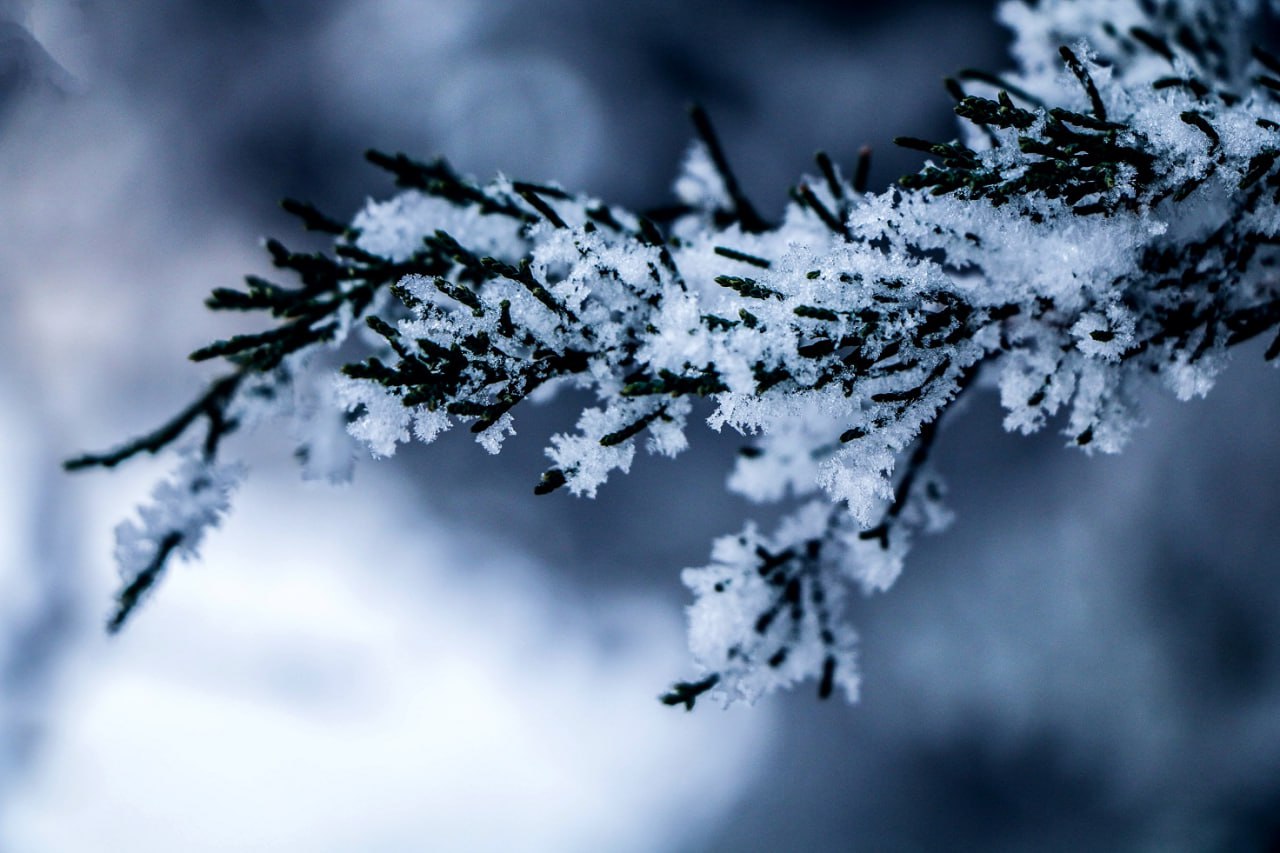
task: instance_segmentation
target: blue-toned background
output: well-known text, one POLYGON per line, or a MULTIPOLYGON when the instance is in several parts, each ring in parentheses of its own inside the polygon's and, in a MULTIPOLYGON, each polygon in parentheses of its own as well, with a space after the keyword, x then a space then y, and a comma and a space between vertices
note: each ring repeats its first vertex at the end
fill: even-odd
POLYGON ((942 75, 965 66, 1002 67, 1004 38, 987 3, 510 0, 0 1, 0 851, 841 850, 1260 850, 1280 842, 1280 380, 1249 347, 1206 400, 1183 404, 1152 394, 1147 425, 1121 457, 1086 459, 1051 431, 1029 439, 1003 433, 995 395, 980 390, 946 427, 935 457, 948 480, 956 526, 919 544, 896 588, 854 608, 863 639, 864 701, 819 703, 808 688, 724 713, 709 704, 686 716, 653 699, 687 668, 678 569, 706 561, 711 538, 772 514, 723 490, 737 441, 703 429, 677 461, 644 458, 593 501, 532 496, 546 435, 573 422, 572 401, 524 412, 502 457, 491 458, 461 434, 358 468, 354 485, 338 489, 299 482, 287 436, 258 434, 234 445, 254 466, 233 514, 196 565, 179 565, 119 639, 101 631, 115 582, 110 532, 167 469, 167 460, 67 477, 58 460, 151 427, 193 397, 207 373, 184 354, 239 327, 202 309, 204 294, 264 268, 261 235, 296 236, 275 200, 296 195, 344 216, 393 187, 360 156, 367 146, 449 156, 463 171, 557 181, 636 208, 663 204, 689 135, 684 105, 698 99, 712 112, 748 193, 774 214, 819 147, 846 163, 870 143, 877 189, 920 161, 888 144, 896 134, 944 138, 952 132, 942 75))

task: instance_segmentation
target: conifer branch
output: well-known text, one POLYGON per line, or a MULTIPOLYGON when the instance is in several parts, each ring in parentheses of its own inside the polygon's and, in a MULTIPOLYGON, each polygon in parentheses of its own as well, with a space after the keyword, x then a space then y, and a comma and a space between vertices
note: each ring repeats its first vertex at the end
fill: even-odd
POLYGON ((683 575, 693 592, 690 640, 700 675, 673 686, 660 700, 690 709, 702 697, 742 701, 811 678, 820 697, 857 694, 856 636, 843 614, 850 589, 881 592, 896 579, 913 536, 942 524, 941 491, 926 466, 940 420, 981 368, 997 376, 1008 429, 1033 432, 1056 418, 1069 441, 1087 452, 1120 450, 1134 426, 1134 389, 1155 377, 1182 399, 1207 392, 1232 347, 1266 334, 1268 361, 1280 352, 1280 60, 1260 48, 1242 52, 1251 21, 1229 2, 1199 10, 1118 0, 1140 24, 1124 30, 1073 13, 1073 0, 1044 0, 1034 11, 1044 25, 1020 33, 1020 55, 1042 58, 1005 75, 967 69, 945 82, 964 135, 944 142, 900 136, 895 142, 928 160, 886 193, 868 193, 869 149, 862 150, 849 183, 825 153, 814 157, 819 176, 800 181, 780 225, 769 224, 746 198, 704 110, 690 110, 697 138, 678 188, 681 203, 640 216, 552 185, 469 179, 442 161, 367 152, 403 191, 391 203, 370 203, 348 226, 301 201, 283 204, 304 226, 335 238, 329 252, 295 252, 271 239, 265 249, 292 287, 249 276, 243 289, 218 288, 208 307, 254 313, 265 328, 197 348, 193 359, 226 361, 231 370, 163 426, 114 450, 68 460, 66 468, 107 467, 172 446, 202 417, 207 435, 137 524, 123 528, 118 549, 125 579, 109 627, 118 630, 176 556, 188 557, 225 510, 235 475, 215 458, 242 411, 291 418, 289 383, 323 362, 311 354, 338 346, 346 357, 337 393, 353 434, 382 456, 413 434, 425 442, 463 421, 486 449, 497 453, 524 400, 568 383, 596 395, 570 431, 552 436, 537 492, 592 496, 614 471, 627 470, 641 444, 654 454, 680 453, 694 399, 709 400, 712 425, 754 434, 736 463, 731 487, 753 499, 774 501, 822 490, 767 536, 751 526, 716 543, 711 563, 683 575))

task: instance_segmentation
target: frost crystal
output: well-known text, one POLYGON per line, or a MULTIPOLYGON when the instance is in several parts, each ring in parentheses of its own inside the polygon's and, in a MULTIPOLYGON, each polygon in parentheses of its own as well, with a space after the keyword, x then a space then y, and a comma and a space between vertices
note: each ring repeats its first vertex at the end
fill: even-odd
MULTIPOLYGON (((1274 269, 1280 254, 1280 60, 1250 44, 1258 4, 1244 0, 1045 0, 1001 4, 1000 18, 1014 29, 1017 71, 1000 76, 971 72, 947 83, 963 125, 958 141, 896 140, 929 158, 923 168, 883 194, 865 192, 865 159, 848 179, 824 154, 796 187, 779 223, 766 222, 745 198, 705 114, 693 113, 697 135, 675 187, 682 204, 659 223, 555 186, 463 179, 446 164, 370 153, 404 191, 389 201, 368 203, 349 227, 291 201, 306 226, 335 235, 332 253, 299 254, 268 241, 274 263, 302 282, 294 289, 249 277, 247 290, 215 290, 211 308, 265 312, 281 322, 269 331, 214 343, 194 357, 227 359, 233 370, 170 424, 114 453, 75 460, 74 465, 108 464, 167 445, 201 416, 209 421, 206 461, 257 399, 266 413, 286 417, 307 447, 339 447, 301 424, 334 416, 316 401, 330 401, 373 455, 388 456, 413 436, 427 443, 455 424, 467 424, 485 449, 497 453, 521 402, 569 384, 595 395, 572 431, 551 438, 551 465, 534 491, 593 496, 614 471, 628 472, 641 443, 651 454, 679 455, 694 397, 711 401, 710 425, 749 437, 728 486, 757 501, 804 500, 771 536, 752 526, 716 542, 710 566, 687 570, 691 647, 702 672, 662 698, 690 708, 704 694, 745 701, 807 678, 817 679, 819 694, 858 695, 854 632, 841 615, 848 594, 882 592, 897 579, 914 533, 940 529, 949 519, 927 457, 942 416, 981 372, 997 379, 1007 429, 1029 433, 1058 418, 1070 444, 1089 451, 1119 451, 1141 419, 1132 402, 1141 386, 1155 381, 1184 399, 1207 393, 1234 345, 1280 327, 1280 294, 1274 269), (343 341, 359 355, 333 383, 314 354, 343 341), (353 319, 366 327, 348 339, 353 319)), ((187 462, 179 485, 163 487, 140 527, 126 527, 119 548, 127 582, 175 551, 188 554, 225 506, 226 477, 208 461, 187 462)))

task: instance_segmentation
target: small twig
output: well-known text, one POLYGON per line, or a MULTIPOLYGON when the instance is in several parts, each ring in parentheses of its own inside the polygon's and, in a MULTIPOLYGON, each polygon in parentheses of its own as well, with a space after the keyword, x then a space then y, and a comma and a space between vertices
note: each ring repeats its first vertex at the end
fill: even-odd
POLYGON ((118 633, 122 628, 143 597, 158 580, 163 573, 169 557, 182 541, 182 534, 177 531, 170 531, 158 544, 156 553, 146 567, 135 576, 117 595, 117 607, 107 623, 107 631, 112 634, 118 633))
POLYGON ((700 680, 693 682, 680 682, 673 685, 671 689, 660 697, 661 702, 669 706, 684 705, 687 711, 692 711, 698 697, 714 687, 720 681, 720 674, 713 673, 700 680))
POLYGON ((858 534, 861 539, 879 539, 883 548, 888 548, 888 539, 891 527, 904 510, 910 498, 915 482, 928 459, 934 444, 938 430, 945 414, 950 411, 959 395, 964 392, 977 374, 980 363, 976 363, 967 369, 958 382, 956 394, 951 401, 937 412, 933 420, 922 426, 906 468, 896 487, 893 500, 879 524, 858 534))
POLYGON ((810 208, 827 227, 832 232, 847 239, 850 237, 847 226, 821 202, 808 184, 801 184, 797 191, 797 199, 810 208))
POLYGON ((1098 90, 1090 74, 1083 64, 1070 48, 1064 45, 1059 48, 1059 53, 1085 90, 1090 101, 1093 114, 1101 121, 1107 121, 1106 109, 1098 90))
POLYGON ((689 110, 696 132, 706 148, 725 186, 726 191, 734 207, 734 214, 744 230, 751 233, 761 233, 769 230, 770 226, 759 214, 743 192, 734 173, 730 167, 722 147, 706 112, 701 106, 694 104, 689 110))
POLYGON ((113 450, 98 454, 86 454, 63 462, 64 470, 75 471, 91 467, 111 468, 141 453, 155 454, 173 442, 200 416, 208 417, 210 424, 210 433, 206 440, 206 450, 216 446, 218 439, 235 425, 225 417, 225 407, 245 375, 245 371, 238 371, 213 382, 204 393, 176 416, 156 430, 135 439, 113 450))

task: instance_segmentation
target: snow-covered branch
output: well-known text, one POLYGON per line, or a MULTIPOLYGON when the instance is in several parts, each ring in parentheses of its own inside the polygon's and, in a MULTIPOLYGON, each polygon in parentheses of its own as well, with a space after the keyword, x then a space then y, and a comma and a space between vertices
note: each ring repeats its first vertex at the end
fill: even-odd
MULTIPOLYGON (((730 477, 730 487, 758 501, 803 500, 772 536, 753 527, 717 541, 710 565, 683 575, 695 595, 689 635, 700 676, 676 685, 663 701, 689 707, 706 692, 732 702, 815 677, 820 695, 858 695, 854 632, 841 615, 849 590, 882 591, 893 583, 914 532, 939 529, 948 519, 926 460, 941 415, 980 372, 998 379, 1008 429, 1031 433, 1061 414, 1070 443, 1087 451, 1119 451, 1135 426, 1134 390, 1154 378, 1183 399, 1207 393, 1233 345, 1280 327, 1280 168, 1280 61, 1247 40, 1261 9, 1251 1, 1044 0, 1004 3, 999 15, 1016 32, 1017 71, 1003 76, 969 70, 948 81, 963 134, 950 142, 898 139, 931 160, 883 194, 867 193, 865 160, 848 180, 824 154, 796 187, 780 222, 767 223, 745 197, 706 115, 694 111, 695 140, 675 186, 681 205, 651 219, 560 188, 501 179, 480 185, 447 166, 370 152, 371 161, 395 175, 401 194, 364 208, 347 227, 296 201, 287 205, 310 228, 334 235, 332 252, 299 254, 270 241, 273 262, 299 279, 294 287, 250 277, 244 290, 215 290, 210 309, 258 312, 273 324, 266 331, 215 342, 192 357, 225 360, 231 371, 167 426, 112 453, 78 459, 72 466, 106 465, 171 444, 201 418, 209 425, 203 451, 183 461, 187 493, 156 498, 199 510, 146 515, 147 558, 124 561, 126 590, 159 576, 168 553, 189 551, 222 510, 208 501, 221 435, 242 423, 285 417, 307 448, 325 446, 334 406, 349 414, 349 431, 379 457, 464 423, 488 451, 498 453, 522 401, 567 386, 588 390, 596 401, 546 449, 551 464, 534 491, 593 496, 614 470, 628 472, 639 446, 670 457, 682 452, 695 397, 713 403, 710 425, 755 436, 730 477), (330 383, 321 351, 339 347, 349 362, 330 383)), ((122 597, 119 624, 139 597, 122 597)))

